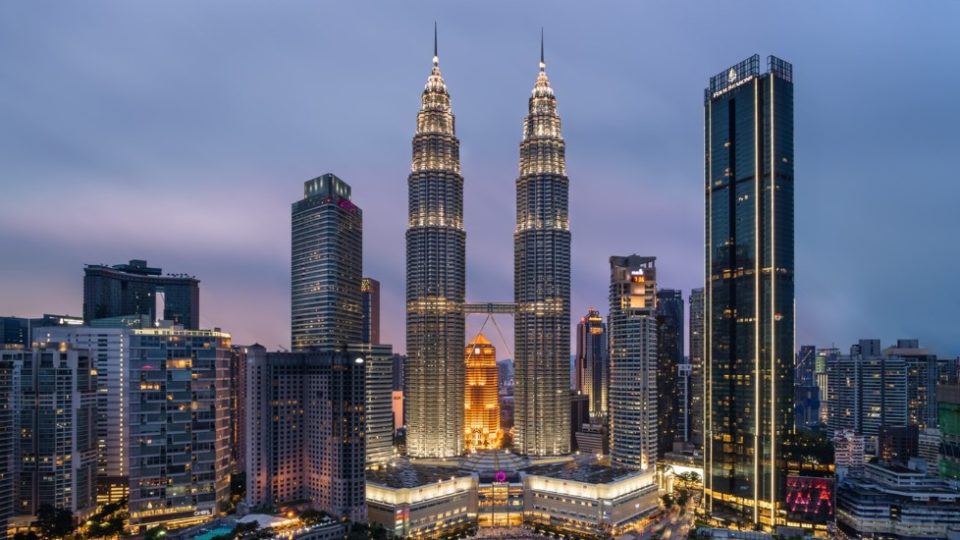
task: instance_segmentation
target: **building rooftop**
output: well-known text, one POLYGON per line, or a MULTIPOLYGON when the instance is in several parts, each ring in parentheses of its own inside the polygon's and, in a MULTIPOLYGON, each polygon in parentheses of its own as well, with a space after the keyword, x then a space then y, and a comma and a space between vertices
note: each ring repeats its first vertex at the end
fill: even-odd
POLYGON ((366 470, 366 482, 381 485, 392 489, 414 488, 448 480, 456 477, 469 476, 470 473, 463 473, 454 467, 425 464, 416 464, 405 461, 400 461, 394 466, 385 467, 377 470, 366 470))
POLYGON ((593 484, 607 484, 639 473, 639 471, 609 466, 597 462, 592 458, 584 458, 565 462, 531 466, 526 469, 524 473, 558 479, 593 484))

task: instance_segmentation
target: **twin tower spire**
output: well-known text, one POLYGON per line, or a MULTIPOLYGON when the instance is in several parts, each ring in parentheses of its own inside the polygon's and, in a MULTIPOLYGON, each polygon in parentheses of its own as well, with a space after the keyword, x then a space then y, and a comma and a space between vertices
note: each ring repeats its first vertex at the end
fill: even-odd
MULTIPOLYGON (((465 318, 465 231, 463 225, 463 181, 450 97, 439 68, 438 44, 435 24, 433 65, 422 94, 413 144, 412 168, 408 180, 409 205, 406 251, 407 415, 408 419, 407 452, 413 458, 454 458, 464 453, 465 318)), ((516 181, 516 226, 514 237, 515 411, 515 451, 525 456, 559 455, 569 453, 570 233, 568 225, 568 181, 565 170, 565 151, 555 97, 545 71, 542 31, 539 72, 531 95, 520 147, 520 173, 516 181)))

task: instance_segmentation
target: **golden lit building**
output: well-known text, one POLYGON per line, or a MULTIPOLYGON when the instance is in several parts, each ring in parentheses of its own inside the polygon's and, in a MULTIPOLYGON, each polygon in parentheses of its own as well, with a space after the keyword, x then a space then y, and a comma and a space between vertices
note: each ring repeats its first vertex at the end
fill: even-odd
POLYGON ((497 448, 500 417, 498 391, 498 370, 496 362, 496 349, 485 336, 479 334, 465 349, 466 374, 465 391, 465 444, 467 449, 497 448))

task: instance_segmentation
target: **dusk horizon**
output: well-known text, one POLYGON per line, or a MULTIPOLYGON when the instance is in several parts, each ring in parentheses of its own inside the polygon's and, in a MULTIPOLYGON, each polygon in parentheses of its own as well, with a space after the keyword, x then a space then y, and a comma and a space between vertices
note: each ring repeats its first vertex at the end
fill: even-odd
MULTIPOLYGON (((960 5, 872 8, 867 2, 811 9, 751 3, 742 20, 715 5, 619 4, 620 14, 535 3, 490 9, 429 3, 415 8, 293 5, 285 11, 245 2, 228 11, 181 2, 145 5, 99 2, 49 12, 25 3, 0 6, 0 49, 9 68, 0 77, 0 161, 3 165, 0 221, 0 316, 36 317, 46 313, 82 315, 84 265, 144 260, 167 273, 187 273, 200 279, 200 328, 222 328, 236 343, 290 348, 291 204, 302 198, 304 181, 332 172, 352 187, 352 201, 363 210, 363 274, 382 283, 382 341, 405 353, 404 260, 408 175, 419 97, 431 67, 434 20, 439 26, 439 63, 452 100, 462 163, 468 302, 510 302, 513 298, 513 238, 521 124, 537 74, 541 26, 545 34, 545 61, 563 123, 569 184, 572 278, 571 331, 590 306, 607 315, 611 255, 656 256, 658 287, 681 289, 686 304, 691 289, 704 286, 704 90, 710 78, 753 54, 777 56, 793 63, 796 155, 796 345, 835 346, 844 352, 860 338, 879 338, 885 347, 912 337, 941 357, 960 357, 956 326, 960 297, 951 271, 960 264, 954 237, 960 226, 960 192, 949 156, 960 144, 956 98, 960 77, 944 60, 960 56, 947 11, 960 15, 960 5)), ((501 358, 511 356, 513 323, 503 316, 504 345, 495 329, 485 330, 501 358)), ((466 340, 472 339, 484 318, 467 318, 466 340)))

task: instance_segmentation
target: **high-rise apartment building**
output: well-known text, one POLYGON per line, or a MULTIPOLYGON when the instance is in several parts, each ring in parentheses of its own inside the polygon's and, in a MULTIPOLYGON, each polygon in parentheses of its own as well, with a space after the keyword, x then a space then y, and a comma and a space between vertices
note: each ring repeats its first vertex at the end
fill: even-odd
POLYGON ((31 349, 16 352, 3 351, 4 360, 13 362, 13 377, 18 383, 15 411, 17 417, 16 430, 19 435, 15 450, 18 460, 15 499, 15 513, 34 517, 42 505, 48 505, 69 510, 81 520, 92 514, 96 507, 96 406, 97 392, 96 369, 88 351, 62 343, 42 343, 31 349))
MULTIPOLYGON (((69 343, 73 347, 88 350, 93 366, 97 373, 96 414, 96 438, 97 456, 96 465, 97 487, 97 502, 102 504, 119 501, 129 496, 130 409, 129 400, 130 386, 140 381, 131 381, 129 371, 133 328, 128 326, 105 327, 101 326, 62 326, 41 328, 34 332, 37 341, 69 343)), ((146 315, 147 327, 153 323, 146 315)))
POLYGON ((380 285, 379 281, 365 276, 361 281, 361 308, 362 312, 361 329, 361 341, 365 343, 376 345, 380 343, 380 285))
POLYGON ((369 355, 366 345, 351 346, 342 351, 267 352, 261 345, 249 346, 246 401, 247 444, 246 448, 247 486, 247 502, 251 507, 307 501, 315 508, 356 521, 365 521, 364 472, 366 457, 364 440, 365 388, 365 364, 369 355))
POLYGON ((705 335, 704 288, 696 288, 691 291, 689 298, 689 343, 690 387, 689 411, 690 421, 690 441, 698 450, 703 448, 703 419, 705 403, 704 398, 704 339, 705 335))
POLYGON ((840 430, 851 430, 866 437, 868 449, 875 451, 882 426, 904 426, 908 424, 907 389, 907 365, 902 357, 881 355, 879 340, 864 339, 851 347, 849 355, 832 354, 826 358, 825 366, 827 383, 828 434, 832 436, 840 430))
POLYGON ((677 427, 680 422, 679 416, 682 410, 686 410, 686 404, 681 402, 684 397, 678 379, 680 365, 684 363, 684 304, 681 290, 661 289, 656 291, 657 345, 657 371, 658 458, 662 458, 665 453, 672 451, 674 441, 677 439, 677 427))
POLYGON ((245 418, 245 402, 247 363, 247 346, 231 346, 230 353, 229 384, 230 390, 229 412, 230 416, 230 452, 231 474, 239 474, 245 472, 244 456, 246 423, 245 418))
POLYGON ((164 275, 161 268, 148 266, 147 261, 134 259, 127 264, 112 265, 86 265, 84 271, 83 321, 89 324, 91 320, 133 315, 148 315, 151 321, 164 320, 171 321, 188 329, 197 329, 199 325, 199 279, 185 274, 170 274, 164 275))
POLYGON ((497 448, 500 426, 500 418, 498 372, 495 346, 482 334, 478 334, 465 348, 466 377, 465 396, 465 446, 467 450, 492 448, 497 448))
POLYGON ((316 348, 336 349, 361 341, 362 211, 350 199, 351 187, 335 175, 329 173, 304 182, 304 198, 292 204, 291 326, 293 351, 298 351, 316 348))
POLYGON ((794 345, 793 96, 792 65, 778 58, 768 57, 766 73, 760 70, 760 57, 755 55, 713 76, 704 92, 705 138, 706 379, 704 491, 706 509, 712 516, 743 520, 770 528, 776 525, 785 494, 784 438, 793 428, 794 345))
POLYGON ((884 356, 902 358, 907 366, 907 384, 908 418, 909 424, 918 426, 920 431, 937 425, 937 411, 935 389, 938 384, 951 384, 957 382, 956 363, 951 359, 939 358, 927 348, 921 348, 917 339, 898 339, 895 346, 886 348, 881 352, 884 356))
POLYGON ((408 182, 409 201, 406 240, 406 321, 407 357, 406 368, 407 452, 413 457, 448 457, 460 455, 463 451, 464 383, 463 348, 464 344, 465 254, 466 234, 463 225, 463 178, 460 173, 459 147, 449 93, 440 71, 435 34, 433 67, 422 94, 413 144, 413 160, 408 182))
POLYGON ((577 326, 577 343, 575 365, 575 390, 579 391, 588 396, 590 416, 597 419, 606 418, 608 409, 609 365, 609 359, 607 345, 607 330, 599 311, 591 307, 587 314, 581 318, 577 326))
POLYGON ((168 527, 185 526, 206 521, 223 513, 229 500, 231 418, 230 409, 230 335, 217 330, 191 330, 163 323, 160 327, 133 330, 130 336, 127 378, 128 419, 129 501, 130 524, 134 531, 142 531, 163 523, 168 527))
POLYGON ((610 310, 608 318, 610 356, 610 378, 609 397, 611 456, 613 464, 630 469, 651 470, 655 467, 658 446, 657 403, 657 338, 655 257, 627 256, 611 256, 610 310))
MULTIPOLYGON (((19 418, 16 413, 15 403, 19 401, 19 386, 16 382, 14 360, 7 356, 7 352, 0 349, 0 540, 6 540, 9 520, 14 515, 14 491, 16 483, 17 460, 14 449, 19 440, 18 434, 19 418)), ((17 355, 20 351, 11 351, 10 355, 17 355)))
POLYGON ((570 448, 569 386, 570 382, 570 257, 571 237, 568 218, 568 179, 566 175, 565 149, 556 97, 547 77, 542 46, 539 73, 528 103, 528 113, 523 124, 523 139, 520 145, 520 172, 516 184, 516 227, 514 235, 515 367, 515 446, 521 454, 537 456, 567 454, 570 448))

